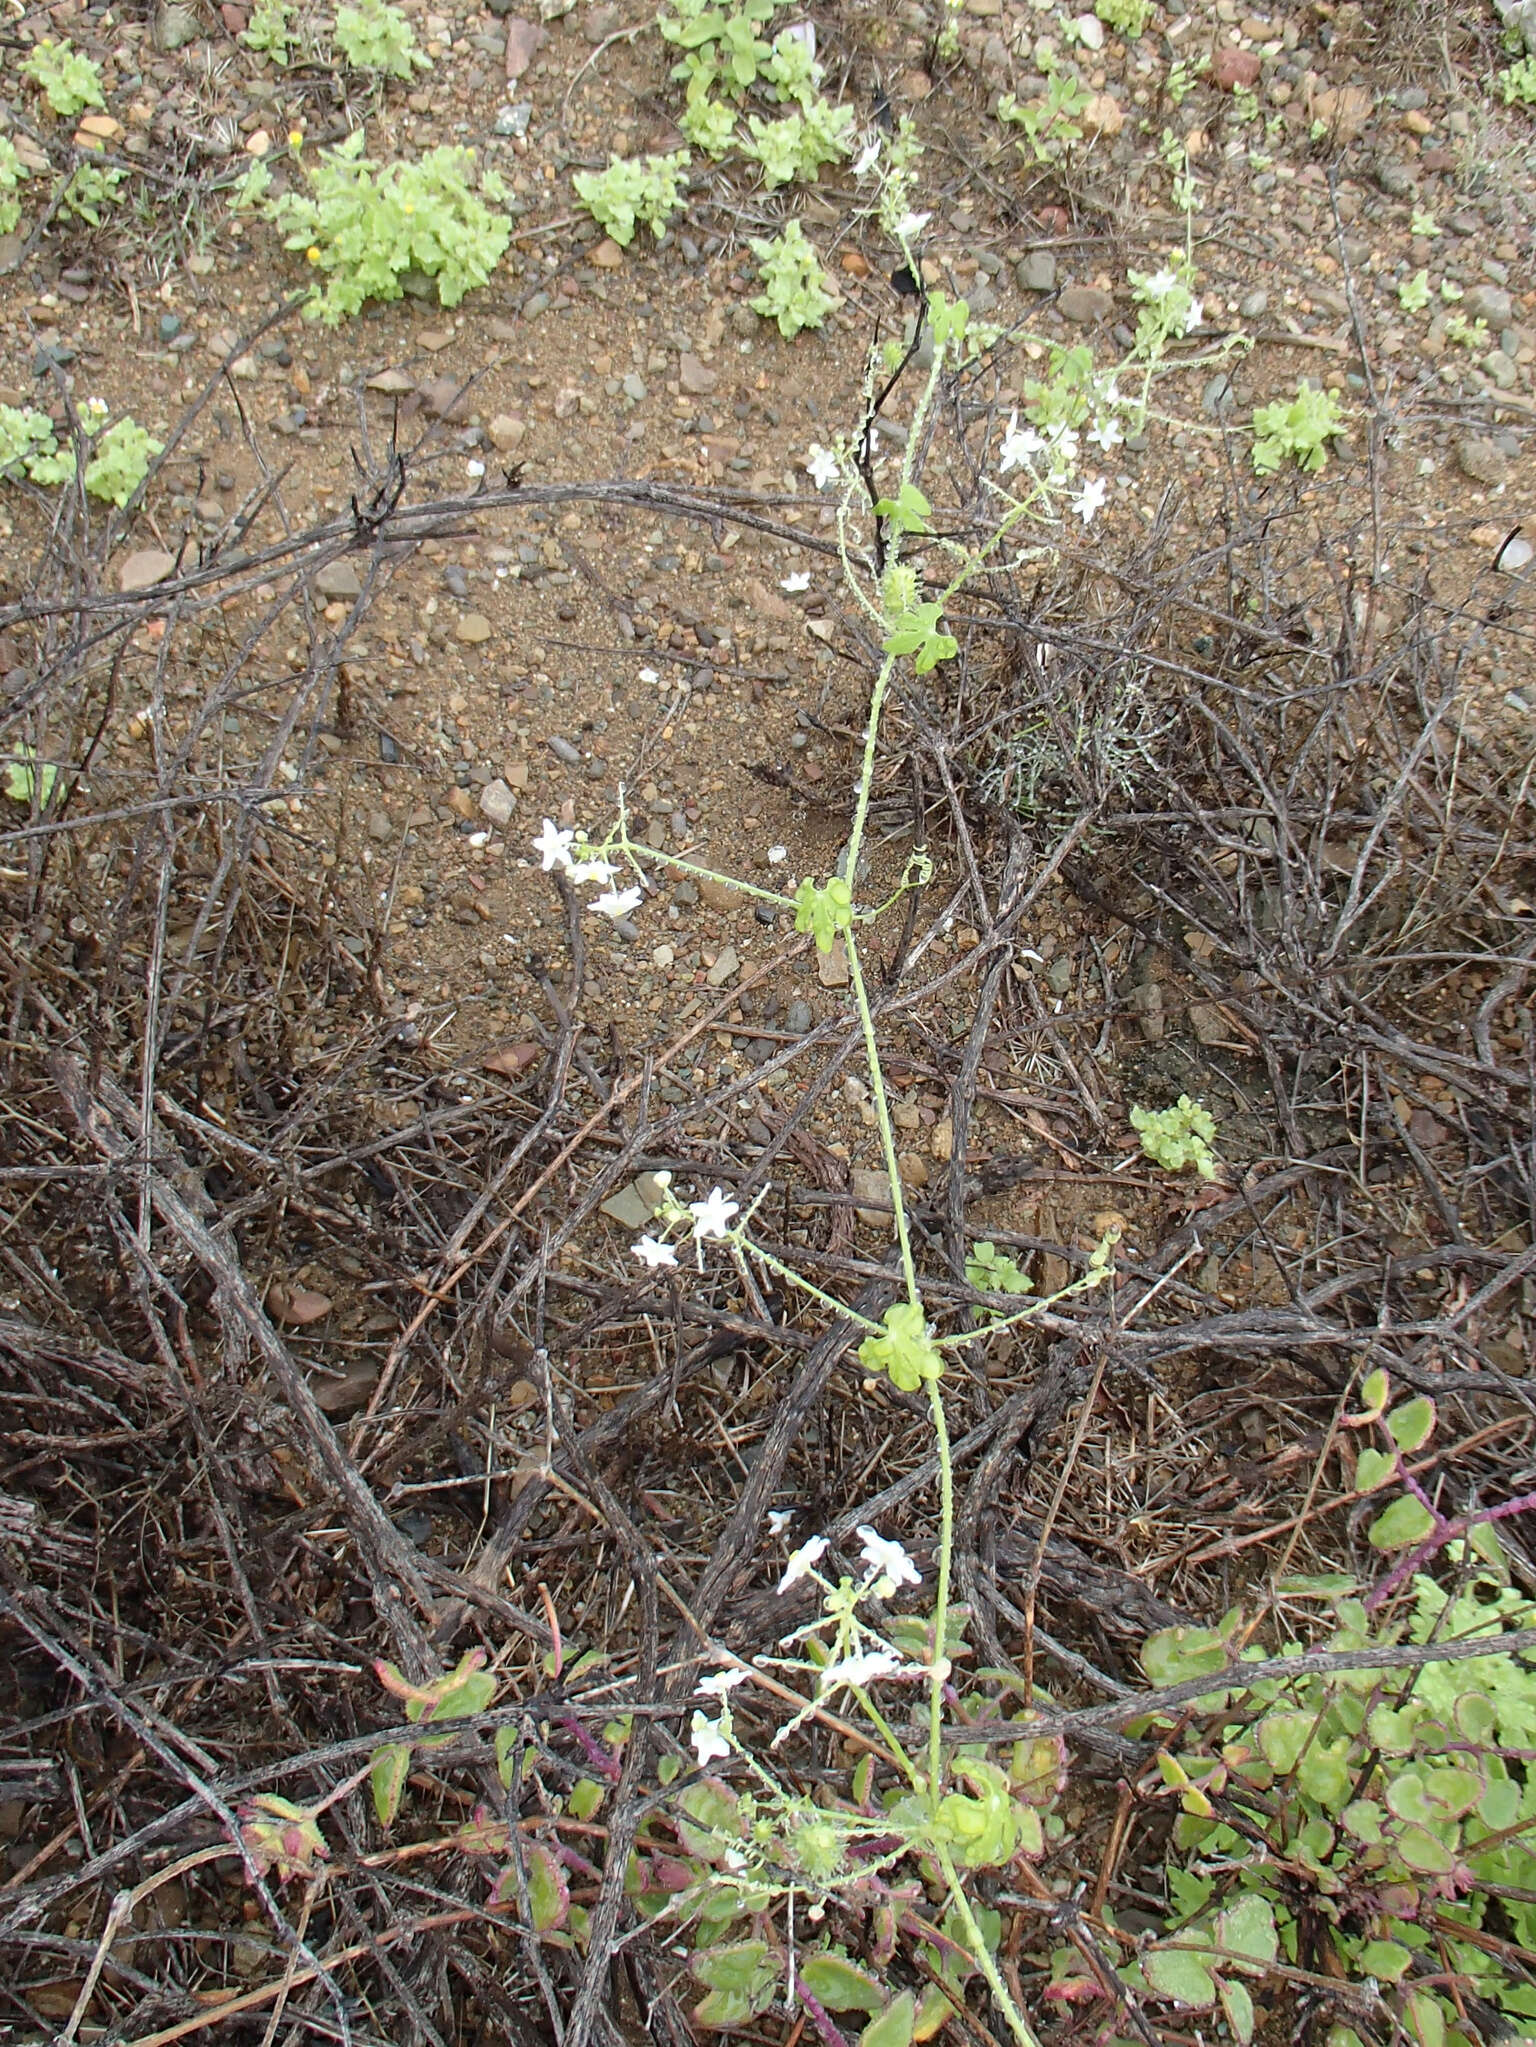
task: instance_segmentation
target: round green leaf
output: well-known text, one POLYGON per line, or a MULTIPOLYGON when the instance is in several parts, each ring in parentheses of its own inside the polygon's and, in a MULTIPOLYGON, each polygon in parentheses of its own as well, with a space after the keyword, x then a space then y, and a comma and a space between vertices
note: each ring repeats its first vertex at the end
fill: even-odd
POLYGON ((871 2013, 880 2012, 885 2002, 885 1991, 872 1977, 845 1957, 825 1951, 801 1956, 796 1974, 821 2005, 832 2011, 859 2010, 871 2013))
POLYGON ((1372 1491, 1391 1479, 1396 1470, 1396 1459, 1377 1449, 1367 1448, 1361 1451, 1357 1459, 1355 1481, 1357 1490, 1364 1493, 1372 1491))
POLYGON ((1412 1958, 1410 1950, 1397 1941, 1374 1940, 1366 1943, 1360 1949, 1356 1958, 1359 1968, 1366 1974, 1383 1981, 1396 1982, 1408 1967, 1412 1958))
POLYGON ((1248 1893, 1215 1916, 1214 1927, 1216 1940, 1227 1955, 1265 1966, 1274 1961, 1278 1946, 1273 1910, 1269 1902, 1257 1893, 1248 1893))
POLYGON ((1213 1629, 1189 1626, 1179 1626, 1157 1632, 1148 1638, 1141 1651, 1141 1661, 1149 1679, 1157 1686, 1178 1684, 1189 1678, 1216 1673, 1226 1667, 1229 1655, 1223 1638, 1213 1629))
POLYGON ((1409 1453, 1421 1447, 1428 1439, 1436 1424, 1436 1410, 1433 1400, 1427 1397, 1418 1397, 1396 1408, 1387 1417, 1387 1427, 1400 1451, 1409 1453))
POLYGON ((1218 1983, 1221 2004, 1234 2038, 1244 2047, 1252 2040, 1254 2029, 1254 2009, 1251 1995, 1240 1979, 1234 1979, 1218 1983))
POLYGON ((1202 2009, 1210 2008, 1216 2001, 1215 1981, 1212 1971, 1213 1956, 1207 1951, 1203 1953, 1172 1947, 1148 1949, 1139 1959, 1143 1975, 1154 1995, 1173 1999, 1186 2006, 1202 2009))
POLYGON ((1422 1541, 1434 1526, 1433 1518, 1420 1501, 1411 1495, 1405 1494, 1393 1503, 1376 1519, 1368 1533, 1368 1539, 1372 1546, 1383 1551, 1407 1547, 1422 1541))

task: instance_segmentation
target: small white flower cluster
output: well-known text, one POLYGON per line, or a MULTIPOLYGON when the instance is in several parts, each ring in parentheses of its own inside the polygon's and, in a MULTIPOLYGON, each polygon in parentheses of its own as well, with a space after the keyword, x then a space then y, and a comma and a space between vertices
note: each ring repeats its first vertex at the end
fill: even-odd
POLYGON ((592 910, 616 920, 625 917, 642 902, 642 891, 639 885, 617 891, 610 886, 620 870, 613 863, 590 849, 576 830, 558 828, 552 819, 544 818, 542 832, 531 841, 534 852, 540 854, 543 872, 562 871, 575 884, 597 882, 605 890, 588 905, 592 910))
MULTIPOLYGON (((921 1573, 900 1543, 883 1537, 870 1525, 856 1527, 865 1572, 859 1585, 832 1588, 816 1569, 829 1546, 829 1537, 814 1534, 792 1552, 776 1590, 780 1596, 804 1579, 813 1577, 828 1595, 828 1616, 837 1622, 837 1642, 833 1659, 817 1672, 817 1698, 824 1699, 840 1688, 862 1688, 882 1678, 917 1675, 917 1667, 909 1664, 854 1617, 854 1607, 868 1594, 886 1600, 901 1586, 921 1584, 921 1573)), ((795 1641, 821 1624, 815 1623, 787 1639, 795 1641)))
MULTIPOLYGON (((670 1174, 663 1172, 652 1176, 662 1191, 662 1200, 658 1212, 668 1223, 688 1223, 691 1240, 699 1246, 699 1261, 702 1270, 702 1249, 704 1241, 727 1241, 731 1235, 731 1219, 739 1213, 739 1203, 730 1199, 719 1186, 712 1188, 704 1200, 681 1204, 670 1193, 670 1174)), ((676 1247, 647 1232, 632 1245, 632 1253, 649 1269, 676 1267, 679 1263, 676 1247)))

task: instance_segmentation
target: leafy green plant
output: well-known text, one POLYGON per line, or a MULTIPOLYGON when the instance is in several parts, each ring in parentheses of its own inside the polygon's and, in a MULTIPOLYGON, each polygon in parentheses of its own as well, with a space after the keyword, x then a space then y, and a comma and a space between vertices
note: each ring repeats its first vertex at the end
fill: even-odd
POLYGON ((50 763, 39 762, 35 748, 22 744, 9 758, 0 760, 0 791, 8 800, 22 804, 31 809, 35 800, 38 810, 47 810, 60 781, 58 769, 50 763))
POLYGON ((799 222, 791 219, 773 240, 754 238, 749 245, 758 259, 763 291, 748 303, 764 318, 775 321, 783 338, 791 339, 805 328, 819 328, 836 302, 827 288, 828 282, 814 245, 805 237, 799 222))
POLYGON ((687 81, 690 95, 719 88, 734 100, 741 100, 773 56, 773 47, 758 33, 775 12, 775 0, 745 0, 730 13, 706 0, 680 0, 675 14, 661 14, 656 23, 661 36, 684 52, 671 76, 687 81))
POLYGON ((510 240, 510 221, 488 207, 505 201, 505 187, 492 171, 481 175, 478 196, 473 188, 474 156, 468 149, 443 146, 414 161, 397 161, 382 168, 365 156, 361 129, 305 167, 309 188, 249 202, 285 232, 287 248, 301 251, 321 277, 304 309, 307 316, 335 326, 370 300, 399 300, 410 274, 434 280, 441 305, 456 306, 468 291, 485 284, 510 240))
MULTIPOLYGON (((1033 1282, 1010 1255, 999 1250, 993 1242, 983 1240, 973 1243, 965 1262, 965 1275, 968 1282, 980 1292, 996 1295, 1024 1295, 1033 1292, 1033 1282)), ((976 1320, 983 1326, 1001 1319, 1000 1311, 990 1308, 976 1310, 976 1320)))
POLYGON ((20 219, 20 204, 14 195, 28 174, 9 136, 0 134, 0 234, 8 234, 16 228, 20 219))
POLYGON ((1461 312, 1453 312, 1445 317, 1444 330, 1447 340, 1470 350, 1477 350, 1486 346, 1489 337, 1487 323, 1483 320, 1470 321, 1461 312))
POLYGON ((1178 108, 1195 88, 1196 81, 1189 65, 1180 59, 1171 66, 1164 84, 1164 93, 1174 107, 1178 108))
POLYGON ((85 488, 94 495, 122 509, 146 479, 151 462, 163 451, 163 443, 151 435, 129 416, 117 421, 97 438, 83 477, 85 488))
POLYGON ((96 227, 101 227, 104 211, 120 203, 122 186, 128 174, 121 169, 82 163, 76 169, 64 189, 60 203, 70 213, 96 227))
POLYGON ((1214 1180, 1217 1170, 1213 1146, 1217 1129, 1209 1111, 1184 1094, 1171 1108, 1155 1112, 1136 1105, 1129 1112, 1131 1127, 1138 1133, 1143 1153, 1165 1169, 1176 1173, 1192 1165, 1203 1180, 1214 1180))
POLYGON ((1136 41, 1144 33, 1153 12, 1152 0, 1095 0, 1094 11, 1100 21, 1128 41, 1136 41))
POLYGON ((691 165, 687 151, 665 156, 651 156, 642 160, 613 158, 605 172, 578 172, 572 181, 581 202, 617 244, 628 247, 640 222, 646 224, 657 241, 665 240, 669 221, 682 207, 681 187, 691 165))
POLYGON ((1231 95, 1232 106, 1237 122, 1241 125, 1248 125, 1257 120, 1260 114, 1260 106, 1256 94, 1249 88, 1236 86, 1231 95))
POLYGON ((728 154, 736 140, 736 111, 723 102, 709 98, 707 94, 690 96, 678 122, 679 130, 689 142, 717 160, 728 154))
POLYGON ((1427 269, 1421 269, 1411 278, 1400 284, 1397 289, 1398 301, 1403 310, 1410 312, 1422 311, 1429 303, 1431 295, 1427 269))
MULTIPOLYGON (((1327 1617, 1322 1642, 1282 1644, 1281 1659, 1312 1650, 1381 1652, 1403 1643, 1440 1646, 1442 1661, 1242 1680, 1232 1674, 1261 1657, 1236 1611, 1215 1628, 1174 1628, 1148 1638, 1141 1657, 1148 1676, 1160 1687, 1222 1672, 1227 1685, 1180 1707, 1178 1722, 1156 1715, 1133 1730, 1166 1742, 1157 1759, 1163 1796, 1178 1804, 1168 1874, 1171 1934, 1144 1949, 1122 1976, 1131 1988, 1202 2010, 1220 2004, 1238 2042, 1252 2038, 1255 2014, 1245 1990, 1232 1994, 1232 1972, 1262 1976, 1271 1964, 1378 1991, 1407 2039, 1472 2045, 1464 2014, 1469 1993, 1526 2033, 1536 2012, 1536 1988, 1515 1960, 1536 1935, 1536 1787, 1526 1763, 1536 1741, 1536 1673, 1513 1655, 1494 1653, 1457 1661, 1459 1650, 1530 1624, 1532 1605, 1511 1588, 1493 1520, 1531 1509, 1529 1496, 1450 1522, 1417 1493, 1404 1459, 1423 1451, 1436 1426, 1434 1403, 1419 1395, 1388 1410, 1388 1378, 1376 1371, 1363 1383, 1364 1410, 1345 1418, 1345 1430, 1375 1431, 1384 1447, 1358 1452, 1356 1490, 1371 1494, 1395 1479, 1411 1488, 1371 1522, 1371 1545, 1414 1553, 1368 1595, 1348 1576, 1291 1579, 1277 1589, 1288 1602, 1320 1601, 1327 1617), (1457 1570, 1451 1592, 1417 1569, 1434 1547, 1446 1548, 1457 1570), (1508 1941, 1483 1936, 1496 1900, 1508 1941)), ((1344 2023, 1329 2033, 1333 2047, 1361 2047, 1361 2035, 1344 2023)))
POLYGON ((411 23, 402 11, 385 0, 352 0, 352 4, 338 6, 334 33, 336 45, 352 67, 407 81, 418 71, 432 68, 430 59, 420 50, 411 23))
POLYGON ((74 474, 73 451, 60 449, 52 419, 43 411, 0 404, 0 479, 17 480, 23 476, 36 483, 46 485, 64 481, 74 474))
POLYGON ((852 107, 835 107, 825 100, 813 100, 804 113, 789 114, 769 123, 748 116, 749 142, 742 144, 743 153, 761 162, 765 182, 770 188, 797 180, 813 183, 821 167, 851 153, 855 118, 852 107))
POLYGON ((1046 94, 1023 106, 1011 92, 1002 96, 996 109, 998 120, 1023 129, 1018 147, 1031 161, 1047 164, 1059 161, 1069 146, 1081 140, 1084 132, 1079 118, 1089 104, 1089 91, 1078 78, 1059 67, 1049 71, 1046 94))
POLYGON ((52 113, 61 118, 74 118, 90 107, 103 108, 106 104, 99 67, 83 53, 75 51, 67 40, 59 43, 44 38, 20 66, 23 74, 40 87, 52 113))
POLYGON ((293 0, 258 0, 239 39, 251 51, 272 57, 279 65, 286 66, 289 60, 289 44, 296 36, 293 0))
POLYGON ((1536 53, 1530 53, 1496 72, 1495 85, 1505 105, 1536 105, 1536 53))
POLYGON ((1314 472, 1325 466, 1328 441, 1344 432, 1344 419, 1337 394, 1314 387, 1302 378, 1295 397, 1255 409, 1253 417, 1255 440, 1251 458, 1257 475, 1273 474, 1289 458, 1303 471, 1314 472))

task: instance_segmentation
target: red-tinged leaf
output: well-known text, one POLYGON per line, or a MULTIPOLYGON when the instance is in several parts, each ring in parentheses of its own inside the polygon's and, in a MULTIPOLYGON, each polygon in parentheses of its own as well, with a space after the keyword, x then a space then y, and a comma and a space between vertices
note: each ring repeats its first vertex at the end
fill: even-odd
POLYGON ((387 1744, 375 1751, 371 1759, 370 1782, 376 1814, 381 1825, 387 1828, 392 1825, 398 1813, 410 1769, 411 1751, 409 1744, 387 1744))

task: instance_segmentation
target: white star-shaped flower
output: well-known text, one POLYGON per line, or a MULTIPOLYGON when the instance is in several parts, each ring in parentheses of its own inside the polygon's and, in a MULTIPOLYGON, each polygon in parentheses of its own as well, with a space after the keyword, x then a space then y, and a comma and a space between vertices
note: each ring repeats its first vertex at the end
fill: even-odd
POLYGON ((829 1692, 842 1686, 863 1687, 877 1680, 894 1674, 902 1669, 901 1659, 889 1651, 870 1651, 850 1657, 826 1667, 819 1673, 818 1694, 824 1697, 829 1692))
POLYGON ((1096 420, 1087 437, 1089 441, 1095 443, 1105 452, 1109 452, 1124 440, 1124 435, 1117 420, 1111 416, 1096 420))
POLYGON ((824 1535, 814 1535, 792 1552, 776 1589, 778 1595, 782 1595, 803 1578, 809 1575, 829 1547, 829 1538, 824 1535))
POLYGON ((918 236, 931 219, 931 214, 909 211, 896 224, 895 233, 897 240, 908 241, 918 236))
POLYGON ((543 871, 547 873, 558 867, 566 871, 571 868, 569 849, 575 838, 575 831, 559 829, 551 819, 544 818, 542 833, 532 841, 533 850, 541 855, 543 871))
POLYGON ((804 466, 818 488, 824 488, 836 481, 839 475, 839 466, 836 456, 830 451, 818 444, 812 444, 804 466))
POLYGON ((1170 269, 1165 268, 1146 278, 1144 287, 1148 296, 1160 300, 1176 289, 1179 281, 1175 273, 1170 269))
POLYGON ((770 1510, 767 1516, 768 1528, 771 1536, 778 1537, 784 1534, 794 1519, 793 1510, 770 1510))
POLYGON ((705 1677, 695 1686, 695 1694, 721 1698, 725 1697, 729 1691, 749 1681, 750 1672, 739 1668, 727 1668, 705 1677))
POLYGON ((1010 420, 1004 435, 999 454, 999 473, 1005 475, 1014 468, 1023 466, 1032 456, 1043 451, 1046 444, 1039 434, 1031 427, 1020 429, 1018 425, 1018 414, 1016 410, 1010 414, 1010 420))
POLYGON ((788 594, 797 594, 807 591, 810 586, 811 578, 808 571, 793 571, 780 580, 780 588, 788 594))
POLYGON ((861 1555, 869 1572, 876 1575, 878 1596, 885 1598, 900 1585, 918 1586, 921 1582, 921 1574, 901 1544, 881 1537, 871 1525, 860 1525, 856 1531, 861 1540, 861 1555))
POLYGON ((632 1247, 633 1254, 649 1268, 675 1267, 678 1263, 675 1248, 644 1233, 632 1247))
POLYGON ((863 177, 873 168, 879 157, 881 148, 881 139, 877 132, 868 136, 859 155, 853 164, 852 169, 856 177, 863 177))
POLYGON ((616 920, 623 918, 639 905, 642 899, 642 892, 638 886, 622 891, 610 891, 594 899, 590 906, 592 910, 616 920))
POLYGON ((619 871, 613 863, 599 857, 574 862, 569 870, 573 883, 597 882, 605 887, 619 871))
POLYGON ((1185 334, 1191 333, 1203 323, 1203 301, 1199 298, 1192 298, 1185 320, 1185 334))
POLYGON ((694 1710, 691 1721, 690 1738, 700 1767, 707 1766, 710 1761, 729 1758, 732 1748, 722 1734, 720 1721, 711 1721, 701 1710, 694 1710))
POLYGON ((1085 527, 1090 524, 1105 502, 1108 486, 1103 478, 1090 478, 1084 482, 1082 489, 1072 503, 1072 509, 1080 518, 1085 527))
POLYGON ((689 1203, 689 1210, 694 1218, 693 1234, 696 1239, 724 1240, 728 1236, 730 1219, 739 1211, 739 1204, 726 1196, 723 1189, 715 1186, 704 1201, 689 1203))
POLYGON ((1075 464, 1079 454, 1079 435, 1063 423, 1058 423, 1047 429, 1047 445, 1054 464, 1075 464))

